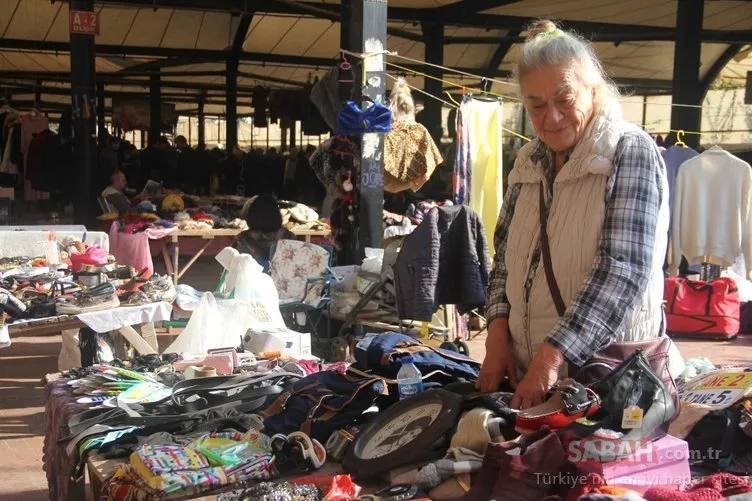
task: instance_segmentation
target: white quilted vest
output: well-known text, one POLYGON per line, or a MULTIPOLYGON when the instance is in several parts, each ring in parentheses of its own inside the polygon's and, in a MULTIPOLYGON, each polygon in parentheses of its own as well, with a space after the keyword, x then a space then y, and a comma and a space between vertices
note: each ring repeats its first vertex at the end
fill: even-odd
MULTIPOLYGON (((554 272, 564 303, 568 307, 581 288, 593 268, 605 217, 608 181, 614 170, 613 161, 620 138, 627 132, 642 134, 641 130, 621 118, 620 110, 616 108, 594 117, 584 135, 555 179, 547 226, 554 272)), ((509 229, 505 261, 508 271, 506 294, 511 307, 509 322, 513 352, 522 369, 526 369, 540 345, 551 332, 559 319, 546 279, 541 258, 527 300, 525 296, 525 286, 533 252, 540 240, 539 199, 539 184, 545 179, 542 166, 529 159, 536 143, 530 143, 521 149, 509 178, 509 185, 523 184, 509 229)), ((663 166, 663 196, 657 225, 651 277, 644 293, 617 332, 617 341, 637 341, 658 337, 662 329, 663 266, 667 241, 669 214, 667 199, 668 187, 663 166)), ((547 201, 552 195, 544 180, 544 191, 547 201)))

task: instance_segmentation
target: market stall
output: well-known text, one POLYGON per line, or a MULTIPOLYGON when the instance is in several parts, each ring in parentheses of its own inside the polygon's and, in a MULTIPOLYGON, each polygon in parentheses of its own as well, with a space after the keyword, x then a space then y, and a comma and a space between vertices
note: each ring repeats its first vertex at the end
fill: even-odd
POLYGON ((48 432, 45 460, 53 499, 78 499, 68 480, 89 471, 92 495, 117 499, 198 499, 253 500, 285 492, 293 483, 316 486, 305 499, 320 499, 334 484, 345 491, 330 499, 353 499, 389 488, 429 499, 540 499, 553 493, 565 501, 589 494, 632 495, 630 499, 663 500, 680 488, 689 493, 706 489, 718 496, 747 492, 748 457, 752 440, 752 378, 744 368, 717 368, 701 359, 687 361, 687 369, 677 377, 679 392, 675 393, 656 375, 658 366, 637 352, 596 382, 591 392, 569 378, 554 386, 551 400, 539 408, 517 411, 509 407, 510 392, 479 394, 465 381, 477 375, 478 363, 455 353, 433 349, 408 336, 390 332, 359 338, 352 362, 328 365, 313 359, 281 353, 214 352, 214 358, 182 363, 179 355, 135 359, 124 366, 96 366, 50 378, 48 385, 48 432), (651 381, 637 396, 640 417, 623 418, 624 402, 609 390, 635 376, 651 381), (87 403, 87 396, 112 380, 120 385, 112 399, 125 413, 87 403), (409 363, 423 376, 422 388, 413 393, 399 372, 409 363), (734 426, 717 428, 714 423, 730 419, 734 426), (582 410, 571 414, 564 410, 569 403, 582 410), (230 376, 226 375, 226 362, 235 360, 230 376), (107 423, 101 430, 91 426, 98 422, 107 423), (66 433, 74 439, 57 443, 66 433), (612 432, 594 430, 595 423, 612 432))
MULTIPOLYGON (((132 288, 132 270, 119 265, 107 254, 109 239, 107 233, 86 231, 84 227, 64 226, 28 226, 3 232, 4 252, 0 268, 3 320, 0 324, 0 347, 10 346, 12 336, 64 333, 60 360, 71 356, 80 365, 78 350, 79 334, 90 337, 116 330, 141 353, 154 353, 157 348, 153 324, 170 318, 171 306, 155 296, 149 301, 134 302, 126 299, 127 306, 121 307, 114 285, 132 288), (132 327, 143 325, 140 334, 132 327)), ((120 297, 125 299, 127 293, 122 291, 120 297)))

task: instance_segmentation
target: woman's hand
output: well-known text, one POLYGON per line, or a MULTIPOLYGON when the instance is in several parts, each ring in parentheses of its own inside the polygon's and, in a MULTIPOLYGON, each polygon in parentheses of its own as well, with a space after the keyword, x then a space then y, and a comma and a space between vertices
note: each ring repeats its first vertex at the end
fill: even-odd
POLYGON ((511 402, 511 407, 517 409, 525 409, 542 404, 549 390, 558 379, 561 366, 565 363, 565 359, 559 350, 549 343, 543 343, 531 362, 525 375, 518 386, 511 402))
POLYGON ((505 376, 507 376, 512 387, 517 387, 517 366, 509 345, 509 339, 508 320, 500 318, 492 321, 488 328, 488 335, 486 341, 486 354, 481 369, 478 381, 476 383, 476 388, 482 392, 492 392, 498 390, 505 376))

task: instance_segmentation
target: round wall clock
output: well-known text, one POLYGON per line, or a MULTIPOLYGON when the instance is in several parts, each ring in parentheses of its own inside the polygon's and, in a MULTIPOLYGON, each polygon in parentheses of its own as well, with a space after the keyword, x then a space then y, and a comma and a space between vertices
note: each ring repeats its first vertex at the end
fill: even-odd
POLYGON ((461 395, 437 389, 427 391, 411 398, 399 401, 377 416, 358 435, 353 445, 348 451, 343 462, 344 469, 358 478, 374 477, 405 465, 415 464, 442 456, 445 452, 461 411, 463 399, 461 395))

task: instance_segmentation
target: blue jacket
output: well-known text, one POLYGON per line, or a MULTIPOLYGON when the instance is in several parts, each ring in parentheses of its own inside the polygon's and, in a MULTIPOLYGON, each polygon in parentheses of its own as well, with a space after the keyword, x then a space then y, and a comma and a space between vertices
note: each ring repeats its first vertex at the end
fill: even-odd
POLYGON ((398 311, 400 318, 422 321, 430 321, 438 306, 448 304, 457 305, 461 314, 485 305, 489 271, 489 257, 484 228, 479 216, 469 206, 440 206, 431 210, 420 225, 405 240, 394 267, 398 311))

